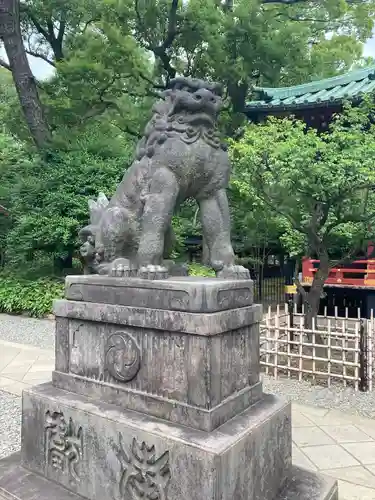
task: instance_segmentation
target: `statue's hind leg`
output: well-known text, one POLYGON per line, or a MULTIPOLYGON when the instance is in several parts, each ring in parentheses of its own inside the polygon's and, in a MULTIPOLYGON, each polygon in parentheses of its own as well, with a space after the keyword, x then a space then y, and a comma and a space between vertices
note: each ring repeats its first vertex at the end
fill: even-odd
POLYGON ((179 188, 178 182, 174 174, 167 168, 160 168, 155 173, 152 179, 143 211, 141 236, 138 249, 137 259, 139 268, 138 275, 141 277, 153 279, 167 277, 167 271, 162 265, 164 247, 165 235, 171 223, 172 216, 175 209, 179 188))
POLYGON ((250 276, 248 270, 241 266, 235 265, 235 257, 230 236, 230 217, 227 197, 225 189, 221 189, 210 197, 199 201, 204 237, 208 246, 211 265, 216 272, 217 277, 221 278, 242 279, 248 279, 250 276))

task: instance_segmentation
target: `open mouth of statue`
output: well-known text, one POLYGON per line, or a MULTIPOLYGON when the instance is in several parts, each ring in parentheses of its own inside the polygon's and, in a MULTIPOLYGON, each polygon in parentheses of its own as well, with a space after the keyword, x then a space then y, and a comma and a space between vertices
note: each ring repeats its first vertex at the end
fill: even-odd
POLYGON ((215 118, 210 114, 203 112, 198 113, 183 115, 178 118, 178 123, 187 125, 191 126, 202 125, 208 128, 215 128, 215 118))

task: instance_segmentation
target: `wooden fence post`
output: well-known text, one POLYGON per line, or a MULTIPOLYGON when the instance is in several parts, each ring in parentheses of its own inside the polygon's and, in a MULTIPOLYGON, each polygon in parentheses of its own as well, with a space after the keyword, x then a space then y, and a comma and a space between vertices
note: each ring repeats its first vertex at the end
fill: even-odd
POLYGON ((360 324, 360 381, 359 390, 362 392, 367 392, 368 390, 368 358, 367 345, 368 347, 367 336, 367 321, 361 319, 360 324))

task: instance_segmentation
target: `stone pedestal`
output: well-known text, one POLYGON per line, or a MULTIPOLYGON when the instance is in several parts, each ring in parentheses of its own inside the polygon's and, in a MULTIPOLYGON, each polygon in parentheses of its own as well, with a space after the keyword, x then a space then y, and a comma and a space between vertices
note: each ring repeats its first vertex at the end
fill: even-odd
POLYGON ((20 500, 64 499, 117 500, 288 500, 337 500, 336 482, 293 467, 291 463, 291 429, 290 404, 272 396, 263 394, 259 374, 259 330, 261 307, 253 304, 252 282, 211 279, 177 278, 161 281, 148 281, 135 278, 113 278, 93 276, 67 278, 66 299, 55 302, 56 328, 56 365, 51 384, 44 384, 23 392, 22 444, 21 455, 0 461, 0 491, 20 500))

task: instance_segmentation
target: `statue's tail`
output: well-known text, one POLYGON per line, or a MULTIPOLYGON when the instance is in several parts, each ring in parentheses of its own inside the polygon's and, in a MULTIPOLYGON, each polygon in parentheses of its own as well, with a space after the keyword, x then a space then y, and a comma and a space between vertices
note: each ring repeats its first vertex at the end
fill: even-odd
POLYGON ((95 226, 97 226, 99 223, 102 215, 109 203, 109 201, 104 193, 100 192, 98 196, 97 201, 93 200, 89 200, 88 202, 90 214, 90 225, 95 226))
POLYGON ((97 228, 100 222, 101 217, 105 209, 108 205, 109 201, 104 193, 100 192, 98 196, 97 201, 93 200, 88 201, 90 216, 90 223, 79 231, 79 235, 82 241, 87 241, 89 236, 93 237, 95 239, 97 228))

